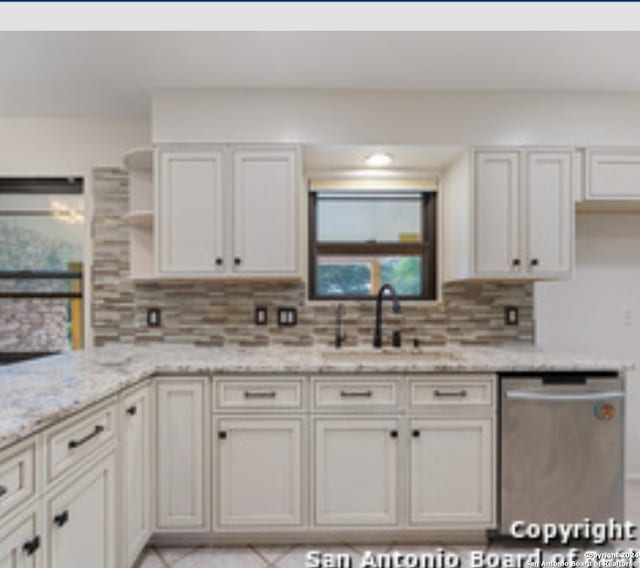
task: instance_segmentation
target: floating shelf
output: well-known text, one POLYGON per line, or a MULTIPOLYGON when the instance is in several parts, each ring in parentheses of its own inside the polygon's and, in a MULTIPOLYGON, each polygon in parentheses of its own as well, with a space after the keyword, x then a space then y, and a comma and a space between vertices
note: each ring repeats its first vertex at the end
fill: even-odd
POLYGON ((134 148, 125 154, 123 161, 129 175, 129 194, 130 212, 123 217, 129 227, 130 279, 139 282, 155 280, 153 229, 154 218, 153 189, 153 151, 151 147, 134 148))
POLYGON ((131 150, 124 155, 123 160, 125 166, 128 171, 146 171, 151 172, 153 168, 153 150, 149 147, 139 147, 131 150))
POLYGON ((124 218, 128 225, 132 227, 147 229, 151 229, 153 226, 153 212, 149 210, 143 211, 134 211, 127 214, 124 218))

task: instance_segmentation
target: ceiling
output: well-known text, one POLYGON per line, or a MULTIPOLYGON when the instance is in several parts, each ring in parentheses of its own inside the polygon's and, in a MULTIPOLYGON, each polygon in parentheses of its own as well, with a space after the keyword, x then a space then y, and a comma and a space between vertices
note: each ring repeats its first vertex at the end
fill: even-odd
POLYGON ((159 88, 230 87, 254 87, 337 88, 391 90, 473 90, 640 91, 640 68, 635 61, 640 49, 640 32, 0 32, 0 116, 140 116, 148 114, 150 94, 159 88))

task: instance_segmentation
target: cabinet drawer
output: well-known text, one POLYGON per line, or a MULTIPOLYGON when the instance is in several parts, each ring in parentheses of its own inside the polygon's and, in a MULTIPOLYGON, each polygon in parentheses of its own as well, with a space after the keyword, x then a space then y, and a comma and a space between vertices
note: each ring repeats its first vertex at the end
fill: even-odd
POLYGON ((73 467, 100 450, 115 439, 115 405, 113 401, 109 404, 83 413, 79 416, 71 418, 65 421, 58 427, 54 428, 46 434, 46 462, 47 482, 52 481, 62 473, 73 467))
POLYGON ((437 378, 411 381, 410 394, 412 407, 417 408, 456 406, 489 406, 493 404, 493 387, 494 381, 493 377, 481 378, 471 378, 443 377, 437 378))
POLYGON ((36 441, 32 440, 26 444, 21 444, 15 448, 10 448, 0 454, 0 518, 5 518, 8 513, 32 497, 36 494, 36 470, 35 466, 36 452, 36 441))
POLYGON ((397 382, 393 380, 368 380, 364 379, 352 380, 320 380, 314 381, 314 407, 319 410, 326 409, 340 409, 367 408, 373 409, 394 407, 398 405, 397 382))
POLYGON ((247 409, 295 409, 302 408, 302 380, 274 380, 255 378, 247 378, 245 379, 233 379, 217 381, 215 390, 216 396, 215 407, 224 410, 247 409))

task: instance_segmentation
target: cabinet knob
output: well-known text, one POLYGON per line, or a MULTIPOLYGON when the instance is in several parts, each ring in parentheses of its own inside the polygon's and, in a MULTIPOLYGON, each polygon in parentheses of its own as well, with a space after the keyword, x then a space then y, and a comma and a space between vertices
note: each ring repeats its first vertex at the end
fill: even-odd
POLYGON ((389 433, 390 437, 393 438, 397 438, 398 436, 398 431, 396 430, 391 430, 389 433))
POLYGON ((221 257, 217 257, 215 260, 215 264, 219 266, 223 264, 223 259, 221 257))
POLYGON ((218 434, 218 438, 221 440, 225 440, 227 437, 227 432, 225 431, 219 431, 218 434))
POLYGON ((2 485, 0 485, 0 497, 3 497, 7 492, 8 494, 8 488, 2 485))
POLYGON ((522 261, 518 258, 516 258, 512 260, 512 265, 515 266, 520 266, 521 262, 522 261))
POLYGON ((241 263, 241 258, 239 257, 235 257, 234 260, 234 264, 236 265, 240 265, 241 263))
POLYGON ((62 527, 68 522, 69 518, 69 513, 66 509, 65 511, 57 515, 53 518, 54 523, 59 527, 62 527))
POLYGON ((137 408, 135 405, 126 409, 126 413, 131 416, 135 415, 137 412, 137 408))
POLYGON ((40 536, 35 536, 32 540, 28 541, 23 545, 23 549, 29 557, 37 551, 40 546, 40 536))
POLYGON ((532 260, 531 258, 530 264, 533 266, 538 266, 539 264, 539 259, 535 258, 533 258, 532 260))
POLYGON ((416 438, 420 437, 420 430, 416 429, 412 431, 412 435, 415 439, 416 438))

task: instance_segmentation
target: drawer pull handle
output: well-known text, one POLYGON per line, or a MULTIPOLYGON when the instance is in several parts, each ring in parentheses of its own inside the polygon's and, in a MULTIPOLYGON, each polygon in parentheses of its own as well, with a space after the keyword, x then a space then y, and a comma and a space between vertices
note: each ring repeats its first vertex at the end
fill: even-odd
POLYGON ((28 541, 23 545, 23 549, 29 557, 37 551, 40 546, 40 536, 35 536, 32 540, 28 541))
POLYGON ((466 397, 468 392, 464 389, 463 389, 456 391, 443 391, 435 388, 434 392, 435 396, 440 397, 466 397))
POLYGON ((344 398, 359 397, 366 398, 370 398, 373 396, 373 392, 371 390, 357 391, 352 391, 340 390, 340 396, 344 398))
POLYGON ((70 440, 68 443, 68 449, 75 449, 79 447, 104 431, 104 426, 100 425, 96 425, 93 431, 82 438, 78 440, 70 440))
POLYGON ((8 488, 4 486, 0 485, 0 498, 4 496, 4 495, 8 493, 8 488))
POLYGON ((66 509, 65 511, 59 514, 54 517, 54 522, 58 527, 62 527, 68 522, 69 518, 69 513, 66 509))
POLYGON ((276 391, 244 391, 244 399, 259 398, 267 398, 271 399, 276 398, 276 391))
POLYGON ((131 416, 134 416, 137 412, 137 408, 135 405, 128 408, 127 407, 126 413, 131 416))

